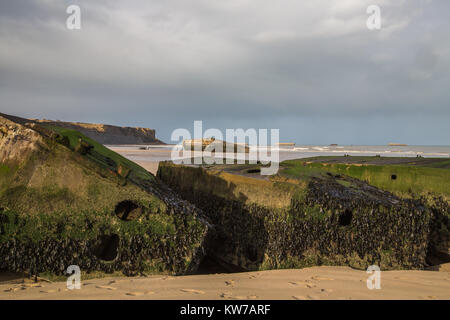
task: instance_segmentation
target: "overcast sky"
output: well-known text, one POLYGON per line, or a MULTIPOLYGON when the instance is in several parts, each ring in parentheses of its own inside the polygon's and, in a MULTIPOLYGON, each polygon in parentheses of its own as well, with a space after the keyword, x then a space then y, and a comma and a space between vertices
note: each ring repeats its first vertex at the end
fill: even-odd
POLYGON ((281 141, 294 141, 300 144, 384 144, 391 142, 414 144, 450 145, 450 0, 212 0, 84 0, 1 0, 0 5, 0 112, 28 117, 104 123, 155 128, 158 137, 169 143, 172 130, 179 128, 192 129, 194 120, 203 120, 205 128, 279 128, 281 141), (82 30, 66 29, 66 8, 72 4, 80 5, 82 30), (366 8, 372 4, 381 6, 382 30, 368 30, 366 8))

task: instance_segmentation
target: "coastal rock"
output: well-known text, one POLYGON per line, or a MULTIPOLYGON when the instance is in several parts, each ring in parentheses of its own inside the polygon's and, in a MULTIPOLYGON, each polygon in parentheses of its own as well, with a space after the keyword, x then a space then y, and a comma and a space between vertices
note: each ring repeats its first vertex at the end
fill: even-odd
POLYGON ((265 178, 256 173, 258 165, 212 165, 199 167, 178 165, 168 162, 160 163, 157 176, 175 190, 184 198, 203 210, 215 227, 215 237, 207 244, 207 257, 230 270, 256 270, 286 268, 297 268, 316 265, 345 265, 364 270, 371 265, 378 265, 382 270, 397 269, 422 269, 427 266, 434 250, 448 251, 448 200, 430 202, 422 198, 402 198, 390 192, 379 189, 363 181, 341 174, 333 174, 320 168, 307 168, 304 162, 299 161, 295 163, 282 163, 279 174, 270 178, 265 178))
POLYGON ((69 265, 78 265, 83 272, 101 271, 109 273, 118 272, 128 275, 161 272, 175 274, 189 273, 196 270, 204 254, 205 239, 209 229, 207 220, 202 217, 202 212, 179 197, 147 171, 79 132, 51 125, 31 123, 24 119, 5 115, 0 118, 0 209, 0 269, 35 274, 46 272, 62 275, 69 265))
MULTIPOLYGON (((34 119, 25 119, 0 113, 0 115, 23 125, 27 122, 30 127, 37 125, 36 130, 47 130, 44 128, 58 127, 77 131, 90 138, 102 144, 110 145, 125 144, 163 144, 165 143, 156 138, 156 133, 154 129, 135 127, 123 127, 104 124, 96 124, 76 122, 70 122, 34 119)), ((5 132, 0 131, 0 135, 5 134, 5 132)))
POLYGON ((37 123, 61 127, 78 131, 90 138, 102 144, 108 145, 129 144, 165 144, 156 138, 156 133, 154 129, 135 127, 123 127, 101 124, 93 124, 74 122, 68 122, 44 120, 38 120, 37 123))

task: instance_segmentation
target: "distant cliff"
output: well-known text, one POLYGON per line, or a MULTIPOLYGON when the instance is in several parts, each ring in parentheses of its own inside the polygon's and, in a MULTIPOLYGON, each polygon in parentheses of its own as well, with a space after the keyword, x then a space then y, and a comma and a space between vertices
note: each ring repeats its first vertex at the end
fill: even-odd
POLYGON ((135 127, 123 127, 101 124, 93 124, 74 122, 68 122, 45 120, 34 120, 35 122, 49 125, 53 125, 70 129, 76 130, 89 137, 103 144, 109 145, 118 144, 165 144, 156 138, 154 129, 135 127))

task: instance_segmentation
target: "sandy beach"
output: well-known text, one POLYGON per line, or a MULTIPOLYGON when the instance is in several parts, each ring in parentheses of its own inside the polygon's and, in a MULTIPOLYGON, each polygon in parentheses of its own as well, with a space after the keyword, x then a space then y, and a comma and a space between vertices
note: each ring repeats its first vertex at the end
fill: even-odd
POLYGON ((375 289, 369 290, 366 283, 369 276, 366 272, 345 267, 327 267, 323 266, 294 270, 276 270, 256 272, 225 274, 218 274, 183 276, 158 276, 127 278, 107 278, 81 281, 81 289, 68 290, 65 282, 48 283, 43 281, 36 283, 29 280, 18 279, 0 283, 0 299, 156 299, 178 299, 201 300, 208 299, 231 300, 242 300, 246 299, 255 300, 263 299, 288 300, 316 300, 331 299, 336 300, 371 299, 400 299, 445 300, 450 299, 450 272, 425 271, 389 271, 381 272, 381 289, 375 289))
POLYGON ((134 161, 138 164, 145 169, 150 172, 154 175, 156 175, 158 168, 159 162, 140 161, 139 161, 134 161))
POLYGON ((135 147, 119 147, 109 146, 109 150, 110 149, 135 162, 145 169, 150 172, 154 175, 156 175, 158 168, 159 161, 170 159, 170 155, 171 153, 170 149, 166 149, 160 150, 156 149, 144 150, 140 150, 135 147), (138 159, 146 159, 144 160, 135 160, 138 159))

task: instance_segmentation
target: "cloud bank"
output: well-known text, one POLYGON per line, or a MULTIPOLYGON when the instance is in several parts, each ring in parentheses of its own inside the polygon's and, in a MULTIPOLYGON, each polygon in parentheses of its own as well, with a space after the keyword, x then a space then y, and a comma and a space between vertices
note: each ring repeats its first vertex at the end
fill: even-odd
POLYGON ((155 127, 160 138, 168 140, 173 129, 180 127, 191 128, 193 120, 204 120, 206 127, 231 128, 280 128, 281 138, 299 143, 384 144, 390 141, 399 141, 411 144, 450 144, 450 94, 450 23, 448 19, 450 8, 448 1, 407 0, 323 0, 307 1, 285 0, 194 0, 68 1, 46 0, 34 1, 17 0, 0 2, 0 108, 2 112, 33 117, 155 127), (82 29, 71 31, 66 28, 66 7, 74 3, 81 7, 82 29), (371 31, 366 28, 366 7, 374 3, 381 7, 382 29, 371 31))

